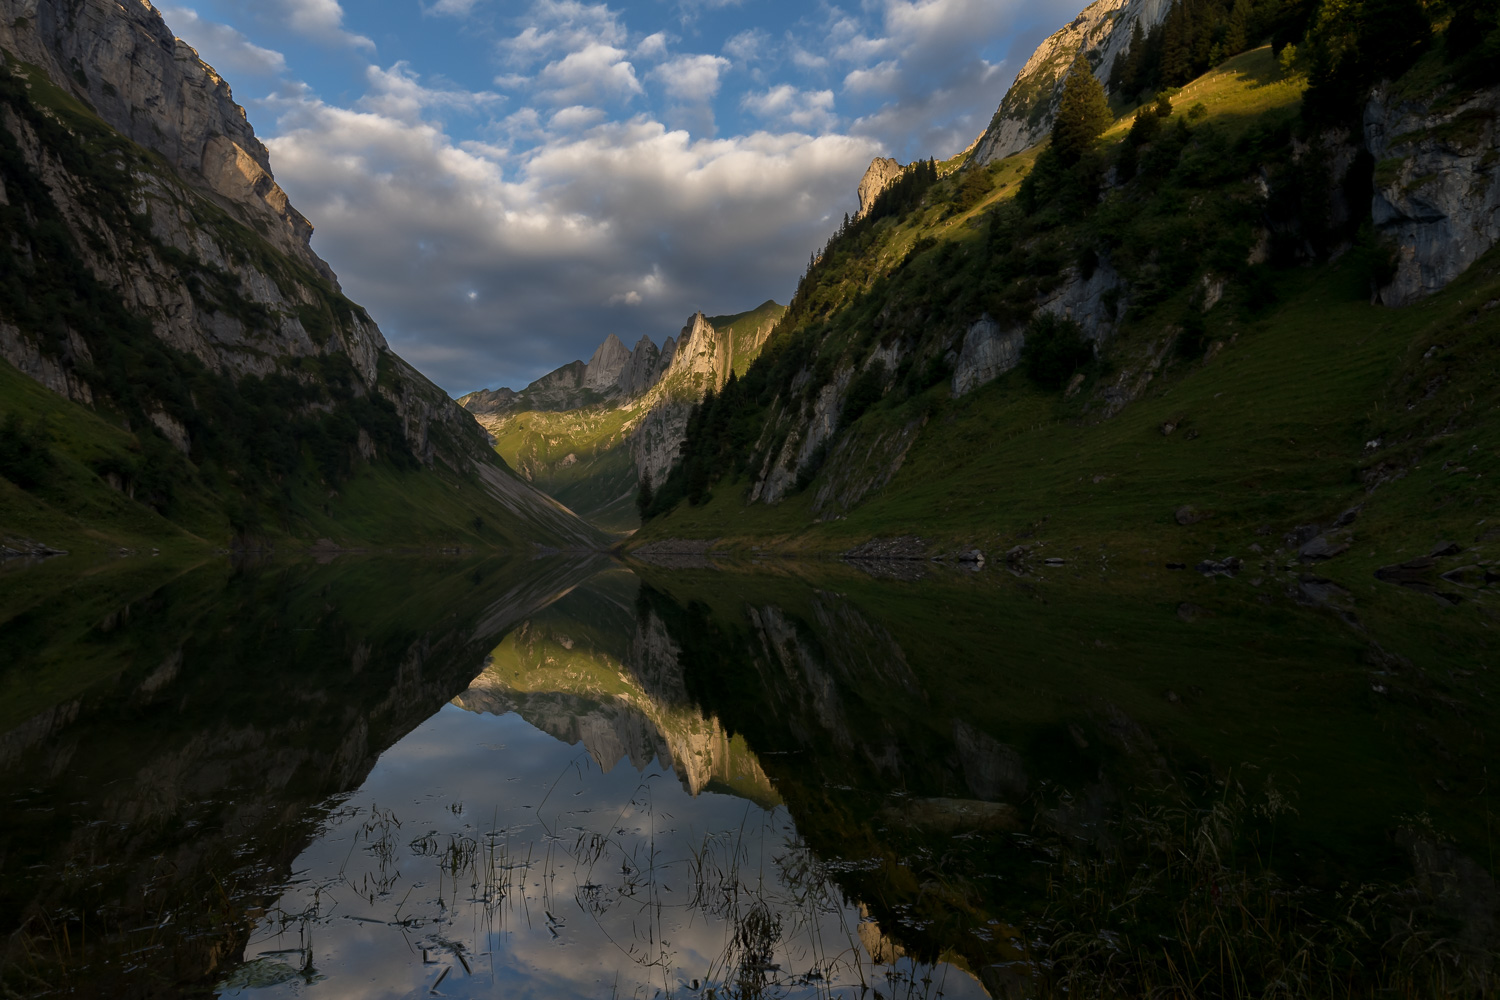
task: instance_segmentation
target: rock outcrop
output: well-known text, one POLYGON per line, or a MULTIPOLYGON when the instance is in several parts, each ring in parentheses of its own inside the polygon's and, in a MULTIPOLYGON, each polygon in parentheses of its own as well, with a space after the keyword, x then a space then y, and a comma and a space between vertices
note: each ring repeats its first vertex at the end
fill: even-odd
POLYGON ((734 368, 736 358, 756 355, 774 325, 774 321, 763 322, 738 343, 733 335, 715 328, 701 312, 691 317, 676 340, 670 357, 663 351, 659 387, 631 440, 632 455, 642 479, 649 475, 654 484, 663 482, 676 462, 692 409, 708 390, 721 388, 734 368))
POLYGON ((800 476, 812 466, 819 464, 839 426, 846 391, 854 376, 852 367, 837 371, 829 383, 822 386, 814 397, 811 414, 804 420, 797 422, 779 451, 768 453, 766 463, 750 492, 750 502, 776 503, 783 499, 797 486, 800 476))
POLYGON ((1060 100, 1063 82, 1076 57, 1082 53, 1100 80, 1106 81, 1116 58, 1127 52, 1136 23, 1145 33, 1165 20, 1173 0, 1095 0, 1071 22, 1044 41, 1023 66, 988 127, 974 147, 969 162, 981 166, 1029 148, 1048 135, 1060 100))
POLYGON ((963 396, 1018 366, 1025 341, 1024 327, 1005 331, 986 313, 969 328, 964 338, 952 379, 952 392, 955 397, 963 396))
POLYGON ((890 158, 877 157, 873 161, 858 185, 858 195, 860 206, 857 218, 864 218, 870 211, 876 199, 900 177, 905 168, 894 159, 890 158))
POLYGON ((1364 111, 1365 144, 1376 162, 1372 215, 1376 228, 1399 248, 1395 278, 1378 291, 1379 300, 1392 307, 1411 303, 1446 286, 1500 240, 1500 124, 1500 86, 1481 91, 1449 110, 1434 113, 1429 102, 1402 101, 1384 87, 1377 89, 1364 111))
POLYGON ((518 395, 514 390, 502 387, 494 390, 482 390, 462 396, 456 401, 468 411, 477 415, 483 415, 506 412, 511 408, 518 395))
MULTIPOLYGON (((621 371, 617 383, 621 392, 629 398, 639 395, 650 389, 658 379, 662 370, 661 360, 664 354, 649 337, 643 336, 631 353, 629 362, 621 371)), ((675 349, 675 341, 668 340, 675 349)))

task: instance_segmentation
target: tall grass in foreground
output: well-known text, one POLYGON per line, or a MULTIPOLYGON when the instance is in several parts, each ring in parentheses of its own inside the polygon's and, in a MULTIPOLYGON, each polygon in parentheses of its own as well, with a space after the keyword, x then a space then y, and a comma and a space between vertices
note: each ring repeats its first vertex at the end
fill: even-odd
POLYGON ((1217 802, 1196 808, 1180 803, 1136 810, 1118 823, 1116 851, 1061 851, 1050 876, 1031 978, 989 984, 1003 995, 1080 998, 1287 998, 1491 998, 1500 994, 1494 920, 1496 899, 1493 879, 1477 865, 1457 855, 1418 821, 1401 833, 1400 842, 1413 859, 1417 875, 1404 883, 1345 884, 1330 892, 1288 883, 1273 872, 1274 838, 1246 852, 1247 830, 1256 817, 1270 822, 1291 809, 1271 785, 1265 801, 1250 805, 1242 788, 1232 781, 1217 802))

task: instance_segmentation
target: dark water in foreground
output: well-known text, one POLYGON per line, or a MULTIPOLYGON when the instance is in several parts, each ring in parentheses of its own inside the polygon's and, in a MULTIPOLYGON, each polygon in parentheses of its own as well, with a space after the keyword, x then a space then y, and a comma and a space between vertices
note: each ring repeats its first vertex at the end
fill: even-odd
POLYGON ((1495 995, 1499 912, 1490 776, 1496 726, 1488 609, 1482 593, 1455 608, 1393 588, 1323 600, 1240 581, 1134 571, 942 572, 902 581, 835 564, 671 571, 598 562, 381 561, 176 570, 134 559, 84 572, 55 563, 0 574, 0 996, 470 997, 1460 996, 1495 995))

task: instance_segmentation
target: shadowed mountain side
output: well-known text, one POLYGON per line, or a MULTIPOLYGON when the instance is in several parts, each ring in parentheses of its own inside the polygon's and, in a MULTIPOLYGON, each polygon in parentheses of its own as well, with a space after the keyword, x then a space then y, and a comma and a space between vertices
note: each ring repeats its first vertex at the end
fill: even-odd
POLYGON ((269 157, 222 78, 169 30, 154 6, 93 0, 35 0, 0 13, 0 226, 8 235, 0 248, 0 395, 7 447, 30 457, 0 467, 0 530, 23 548, 115 549, 145 545, 267 547, 326 539, 342 545, 525 547, 532 540, 576 548, 599 544, 592 529, 513 475, 463 410, 390 349, 373 318, 344 296, 331 270, 309 247, 312 228, 274 181, 269 157))

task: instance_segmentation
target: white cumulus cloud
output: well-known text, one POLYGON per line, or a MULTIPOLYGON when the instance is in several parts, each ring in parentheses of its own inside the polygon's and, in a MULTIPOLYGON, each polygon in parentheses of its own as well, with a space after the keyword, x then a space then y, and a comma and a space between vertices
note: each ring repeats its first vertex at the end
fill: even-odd
POLYGON ((371 39, 348 31, 343 27, 344 11, 338 0, 271 0, 264 6, 265 13, 272 16, 279 15, 293 32, 313 42, 372 50, 376 47, 371 39))
POLYGON ((834 96, 831 90, 801 90, 789 84, 781 84, 762 92, 745 94, 740 106, 763 119, 784 123, 804 130, 817 131, 829 131, 835 127, 838 119, 834 111, 834 96))
POLYGON ((536 76, 540 96, 552 104, 566 104, 614 100, 621 101, 644 92, 626 53, 621 49, 595 42, 548 65, 536 76))
POLYGON ((878 148, 867 138, 768 131, 726 139, 694 139, 642 114, 623 121, 602 121, 588 109, 564 109, 546 123, 530 108, 513 114, 517 124, 534 130, 531 149, 518 151, 456 141, 439 126, 373 110, 340 108, 296 92, 275 102, 281 133, 269 142, 279 180, 318 228, 314 246, 337 267, 349 295, 369 308, 398 349, 450 390, 506 383, 518 386, 575 357, 587 357, 607 330, 632 342, 647 333, 659 343, 694 311, 733 312, 790 294, 810 247, 826 239, 827 218, 848 209, 855 183, 878 148))
POLYGON ((667 94, 677 100, 688 102, 706 102, 716 96, 720 88, 720 77, 731 65, 728 59, 713 55, 685 55, 673 59, 659 65, 651 71, 651 77, 661 82, 667 94))

